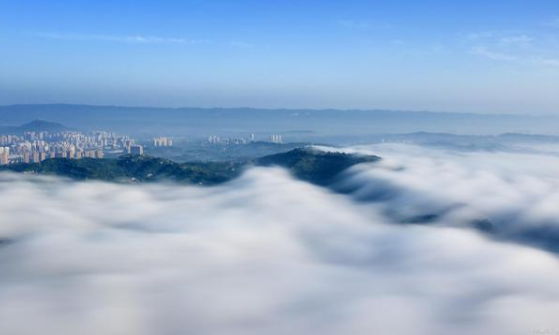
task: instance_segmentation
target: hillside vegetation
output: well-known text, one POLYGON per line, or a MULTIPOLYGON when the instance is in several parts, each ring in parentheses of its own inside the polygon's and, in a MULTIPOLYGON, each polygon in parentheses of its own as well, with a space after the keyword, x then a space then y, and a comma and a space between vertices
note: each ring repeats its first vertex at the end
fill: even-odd
POLYGON ((213 162, 209 163, 199 162, 177 163, 166 159, 147 156, 123 156, 117 159, 89 159, 73 160, 58 158, 46 160, 39 164, 19 164, 4 166, 0 170, 25 173, 62 176, 78 180, 99 180, 117 182, 149 182, 165 180, 190 184, 209 185, 216 185, 233 179, 239 176, 246 167, 253 166, 279 166, 287 169, 297 178, 320 185, 325 185, 331 182, 341 172, 356 164, 376 161, 381 158, 374 156, 363 156, 319 151, 308 148, 302 148, 279 154, 271 155, 241 163, 235 162, 213 162))

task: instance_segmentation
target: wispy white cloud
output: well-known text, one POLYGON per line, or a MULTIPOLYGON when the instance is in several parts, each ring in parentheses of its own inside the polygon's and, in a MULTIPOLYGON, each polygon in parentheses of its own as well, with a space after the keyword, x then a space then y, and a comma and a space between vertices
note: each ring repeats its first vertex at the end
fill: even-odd
POLYGON ((521 48, 525 48, 529 46, 530 46, 534 39, 532 37, 525 35, 520 35, 516 36, 510 36, 502 37, 499 42, 503 45, 506 46, 513 46, 521 48))
POLYGON ((549 21, 545 22, 544 23, 545 26, 559 28, 559 17, 557 17, 549 21))
POLYGON ((471 50, 472 54, 496 61, 516 62, 526 64, 532 64, 536 65, 543 66, 559 67, 559 58, 548 58, 539 56, 527 55, 520 55, 514 54, 495 51, 489 49, 485 47, 476 47, 471 50))
POLYGON ((471 53, 475 55, 481 56, 489 59, 503 61, 514 61, 518 59, 517 57, 511 54, 508 54, 494 51, 490 50, 485 47, 476 47, 471 49, 471 53))
POLYGON ((219 41, 213 41, 202 39, 192 39, 173 37, 165 37, 150 35, 117 35, 95 34, 56 33, 48 32, 32 34, 42 38, 57 40, 84 41, 93 41, 108 42, 128 44, 214 44, 228 47, 243 48, 247 49, 256 47, 254 44, 241 40, 219 41))
POLYGON ((483 31, 479 32, 473 32, 466 35, 466 40, 473 42, 481 42, 481 41, 494 43, 503 46, 507 46, 526 47, 530 45, 534 40, 534 38, 525 34, 520 34, 500 33, 492 31, 483 31))
POLYGON ((539 33, 535 32, 529 35, 518 31, 514 32, 508 31, 499 32, 491 31, 469 33, 466 35, 464 40, 470 54, 496 61, 515 62, 519 64, 545 66, 557 66, 559 61, 555 56, 558 50, 556 46, 549 43, 549 36, 543 33, 539 33))
POLYGON ((401 46, 406 44, 406 42, 400 39, 392 39, 390 42, 391 45, 396 46, 401 46))
POLYGON ((365 20, 345 19, 341 19, 337 21, 336 20, 336 24, 340 26, 348 29, 361 30, 378 29, 383 30, 390 29, 394 27, 392 24, 385 22, 379 22, 377 21, 373 22, 365 20))
POLYGON ((357 29, 369 29, 371 26, 369 22, 364 21, 352 20, 344 19, 338 21, 338 24, 346 28, 357 29))
POLYGON ((542 65, 550 66, 559 67, 559 58, 535 58, 534 60, 533 58, 533 63, 537 64, 542 65))
POLYGON ((466 34, 466 38, 469 40, 475 40, 491 38, 495 36, 495 32, 491 31, 482 31, 478 32, 474 32, 466 34))
POLYGON ((431 45, 430 50, 432 52, 439 53, 437 52, 442 52, 447 50, 447 47, 442 43, 435 43, 431 45))
POLYGON ((164 37, 149 35, 114 35, 92 34, 57 33, 38 33, 37 36, 49 39, 85 41, 102 41, 120 43, 143 44, 185 44, 206 43, 209 41, 192 39, 169 37, 164 37))
POLYGON ((225 44, 229 46, 239 48, 243 48, 247 49, 254 48, 254 44, 249 43, 244 41, 236 40, 232 40, 225 43, 225 44))

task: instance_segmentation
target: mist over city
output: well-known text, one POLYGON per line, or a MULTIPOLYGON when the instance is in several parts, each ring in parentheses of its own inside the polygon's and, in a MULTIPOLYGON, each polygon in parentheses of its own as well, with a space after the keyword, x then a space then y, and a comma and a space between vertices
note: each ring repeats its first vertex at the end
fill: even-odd
POLYGON ((559 5, 551 0, 431 1, 156 1, 6 1, 0 5, 0 334, 112 335, 247 334, 396 334, 445 335, 452 334, 559 335, 559 151, 559 5))

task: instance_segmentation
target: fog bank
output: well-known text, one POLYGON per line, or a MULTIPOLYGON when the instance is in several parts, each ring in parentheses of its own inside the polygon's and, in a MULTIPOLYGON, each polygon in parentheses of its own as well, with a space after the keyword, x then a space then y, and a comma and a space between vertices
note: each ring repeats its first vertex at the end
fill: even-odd
POLYGON ((556 327, 556 312, 559 308, 559 262, 550 254, 520 245, 495 242, 467 229, 394 224, 383 203, 353 202, 350 198, 294 180, 280 169, 253 169, 234 182, 214 189, 165 185, 133 186, 99 183, 76 183, 57 179, 5 174, 0 174, 0 235, 4 242, 0 244, 0 334, 287 334, 365 334, 378 333, 403 334, 457 334, 490 333, 526 334, 537 328, 556 327))

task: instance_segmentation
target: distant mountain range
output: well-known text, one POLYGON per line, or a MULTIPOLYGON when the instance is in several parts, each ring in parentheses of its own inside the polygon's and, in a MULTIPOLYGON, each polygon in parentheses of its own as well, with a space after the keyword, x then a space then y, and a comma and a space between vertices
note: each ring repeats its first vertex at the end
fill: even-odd
POLYGON ((42 120, 34 120, 34 121, 24 124, 20 126, 12 126, 0 127, 0 134, 5 135, 9 134, 18 135, 22 134, 25 132, 48 132, 52 133, 56 132, 67 131, 71 129, 59 123, 46 121, 42 120))
POLYGON ((180 164, 166 159, 146 156, 123 156, 117 159, 90 159, 72 160, 61 158, 49 159, 39 164, 18 164, 0 167, 0 171, 7 171, 61 176, 79 180, 99 180, 117 182, 140 182, 171 181, 188 184, 207 185, 214 185, 229 181, 237 177, 249 166, 278 166, 286 168, 297 178, 319 185, 325 186, 332 182, 340 173, 354 165, 367 162, 377 162, 380 158, 376 156, 364 156, 320 151, 310 148, 301 148, 284 153, 266 156, 261 158, 240 163, 234 162, 220 162, 204 163, 196 162, 180 164))
POLYGON ((49 105, 22 105, 0 106, 0 126, 13 126, 35 119, 46 119, 64 124, 73 128, 87 130, 105 129, 133 135, 137 137, 164 134, 170 136, 206 136, 210 134, 219 134, 224 136, 255 133, 260 134, 274 133, 287 135, 290 141, 322 140, 326 138, 335 140, 364 137, 373 134, 427 132, 477 135, 482 134, 521 133, 558 134, 559 116, 488 115, 478 114, 421 112, 378 110, 321 110, 289 109, 217 108, 208 109, 200 108, 157 108, 52 104, 49 105))

